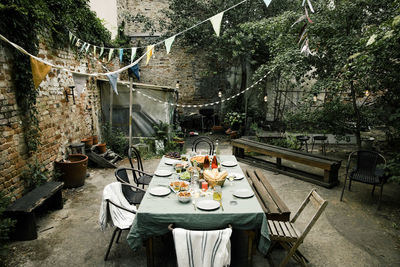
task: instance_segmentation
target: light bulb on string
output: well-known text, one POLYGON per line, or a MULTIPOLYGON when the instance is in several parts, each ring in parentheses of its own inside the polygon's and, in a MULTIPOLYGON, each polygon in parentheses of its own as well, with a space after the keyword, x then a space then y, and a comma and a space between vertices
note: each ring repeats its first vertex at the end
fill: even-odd
POLYGON ((178 80, 176 83, 176 89, 179 89, 180 85, 178 80))
POLYGON ((313 101, 316 102, 317 102, 317 94, 314 94, 313 97, 313 101))
POLYGON ((218 93, 218 97, 221 98, 222 97, 222 93, 221 89, 218 93))
POLYGON ((368 97, 370 95, 370 91, 368 90, 365 91, 365 96, 368 97))
POLYGON ((268 100, 268 95, 265 95, 264 98, 264 102, 267 102, 268 100))

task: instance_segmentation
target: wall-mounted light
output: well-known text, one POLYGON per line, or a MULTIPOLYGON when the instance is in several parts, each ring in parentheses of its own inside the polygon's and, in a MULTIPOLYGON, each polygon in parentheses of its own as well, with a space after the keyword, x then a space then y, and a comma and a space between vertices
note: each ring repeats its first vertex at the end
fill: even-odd
POLYGON ((178 90, 180 86, 180 84, 178 80, 176 83, 176 89, 178 90))
POLYGON ((365 96, 368 97, 370 95, 370 91, 368 90, 365 91, 365 96))
POLYGON ((218 93, 218 97, 221 98, 222 97, 222 93, 221 89, 218 93))
POLYGON ((315 92, 313 96, 313 101, 316 102, 317 100, 317 94, 315 92))
POLYGON ((264 102, 267 102, 268 100, 268 95, 265 95, 264 98, 264 102))

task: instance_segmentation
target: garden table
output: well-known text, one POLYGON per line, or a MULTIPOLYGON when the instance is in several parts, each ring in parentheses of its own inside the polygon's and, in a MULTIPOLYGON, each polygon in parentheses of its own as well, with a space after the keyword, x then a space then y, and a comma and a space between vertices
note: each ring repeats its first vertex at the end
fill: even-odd
MULTIPOLYGON (((226 228, 228 224, 232 225, 233 229, 242 230, 260 230, 260 240, 258 246, 259 251, 266 256, 269 246, 269 236, 266 217, 256 197, 246 198, 237 198, 231 194, 238 189, 252 189, 246 178, 230 181, 227 179, 222 189, 222 203, 223 207, 212 211, 204 211, 197 208, 191 202, 187 203, 183 203, 179 202, 175 193, 171 192, 169 195, 161 197, 150 195, 151 188, 158 186, 164 186, 168 187, 171 181, 178 180, 178 174, 175 173, 173 166, 167 165, 166 162, 167 158, 163 157, 160 162, 156 172, 161 170, 170 171, 174 174, 167 177, 154 176, 141 203, 127 238, 129 244, 132 249, 137 249, 141 247, 144 241, 154 236, 160 236, 168 233, 168 225, 172 223, 177 227, 194 230, 209 230, 226 228)), ((228 161, 236 163, 235 167, 220 167, 231 173, 238 173, 244 175, 234 156, 230 155, 222 155, 220 158, 221 162, 228 161)), ((211 193, 209 196, 193 198, 196 202, 204 199, 212 199, 211 193)))

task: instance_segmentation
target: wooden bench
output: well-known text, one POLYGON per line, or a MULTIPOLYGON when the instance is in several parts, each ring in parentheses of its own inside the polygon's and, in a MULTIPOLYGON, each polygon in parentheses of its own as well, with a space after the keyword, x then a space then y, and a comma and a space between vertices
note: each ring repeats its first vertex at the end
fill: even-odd
POLYGON ((251 186, 252 186, 256 196, 260 203, 265 213, 268 220, 283 221, 290 221, 290 211, 286 205, 281 199, 263 174, 260 170, 245 170, 245 174, 249 180, 251 186))
POLYGON ((284 148, 263 143, 243 138, 232 140, 233 153, 237 158, 239 160, 250 164, 254 164, 260 167, 265 167, 281 173, 329 188, 339 184, 338 177, 338 172, 341 165, 341 161, 324 156, 307 153, 300 151, 284 148), (282 159, 286 160, 321 169, 322 169, 324 174, 320 175, 297 168, 282 165, 282 159), (277 158, 276 159, 276 163, 245 155, 245 152, 255 152, 277 158))
POLYGON ((22 197, 18 199, 7 208, 5 214, 16 221, 15 229, 11 235, 11 238, 15 240, 32 240, 37 238, 36 221, 35 210, 40 207, 46 205, 50 208, 59 209, 63 209, 62 190, 64 183, 53 181, 52 182, 48 182, 36 188, 22 197))

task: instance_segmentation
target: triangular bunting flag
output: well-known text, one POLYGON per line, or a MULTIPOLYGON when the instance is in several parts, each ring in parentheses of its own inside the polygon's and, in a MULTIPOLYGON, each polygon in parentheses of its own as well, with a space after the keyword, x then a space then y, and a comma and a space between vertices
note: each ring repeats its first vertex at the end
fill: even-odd
POLYGON ((150 45, 148 46, 147 47, 147 54, 146 65, 147 65, 149 61, 153 54, 154 49, 154 45, 150 45))
POLYGON ((43 79, 44 79, 51 69, 51 66, 39 61, 32 57, 30 57, 30 61, 32 70, 33 80, 35 89, 39 86, 43 79))
POLYGON ((80 53, 84 50, 86 45, 87 45, 86 41, 82 46, 79 52, 80 53))
POLYGON ((93 54, 96 58, 96 46, 93 46, 93 54))
POLYGON ((222 19, 224 12, 222 12, 210 18, 210 21, 217 36, 221 35, 220 34, 220 27, 222 19))
POLYGON ((73 36, 71 32, 69 32, 69 40, 71 41, 73 36))
POLYGON ((263 0, 267 7, 270 5, 271 1, 272 0, 263 0))
POLYGON ((75 35, 74 37, 73 35, 71 42, 72 45, 75 43, 76 39, 75 35))
POLYGON ((170 52, 171 47, 173 42, 174 42, 175 36, 175 35, 165 40, 165 43, 167 54, 171 53, 170 52))
POLYGON ((135 47, 134 46, 131 50, 131 63, 132 63, 136 55, 137 48, 135 47))
POLYGON ((82 41, 78 38, 75 44, 76 47, 79 47, 81 45, 80 41, 82 41))
POLYGON ((91 44, 87 44, 87 45, 85 49, 85 54, 88 52, 90 45, 91 44))
POLYGON ((129 72, 133 73, 138 80, 140 81, 139 65, 140 64, 137 64, 135 65, 130 68, 129 67, 129 72))
POLYGON ((104 51, 104 47, 101 47, 101 48, 99 56, 100 58, 102 56, 104 51))
POLYGON ((108 77, 110 84, 112 87, 115 93, 118 95, 117 87, 118 73, 113 73, 115 74, 107 74, 106 76, 108 77))
POLYGON ((114 49, 112 48, 110 48, 109 51, 108 61, 110 61, 111 60, 114 49))
POLYGON ((86 85, 87 80, 88 76, 80 74, 74 73, 72 73, 72 75, 74 82, 75 86, 75 90, 77 94, 78 97, 85 91, 86 85))
POLYGON ((121 47, 119 50, 119 57, 121 63, 123 59, 123 50, 121 47))

